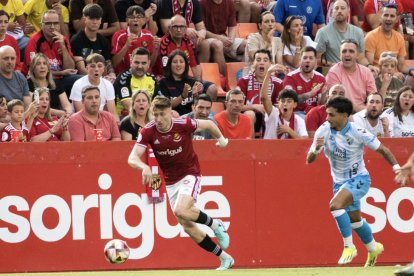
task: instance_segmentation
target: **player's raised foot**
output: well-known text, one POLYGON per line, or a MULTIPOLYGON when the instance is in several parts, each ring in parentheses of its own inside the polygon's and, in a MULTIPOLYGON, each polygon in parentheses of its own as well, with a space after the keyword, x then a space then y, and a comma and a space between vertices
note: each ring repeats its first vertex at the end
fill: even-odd
POLYGON ((382 244, 378 242, 376 242, 376 247, 374 251, 373 252, 369 252, 368 255, 367 260, 364 266, 365 267, 373 267, 375 264, 379 255, 384 251, 384 248, 382 244))
POLYGON ((338 264, 343 265, 345 264, 349 264, 357 255, 357 250, 355 246, 351 246, 353 247, 345 247, 341 256, 338 262, 338 264))
POLYGON ((220 271, 229 269, 234 266, 235 261, 234 260, 230 255, 229 257, 225 258, 220 258, 221 262, 220 268, 219 266, 216 270, 220 271))
POLYGON ((226 250, 229 246, 230 240, 230 238, 222 221, 218 219, 219 226, 214 230, 214 233, 218 241, 218 242, 222 249, 226 250))

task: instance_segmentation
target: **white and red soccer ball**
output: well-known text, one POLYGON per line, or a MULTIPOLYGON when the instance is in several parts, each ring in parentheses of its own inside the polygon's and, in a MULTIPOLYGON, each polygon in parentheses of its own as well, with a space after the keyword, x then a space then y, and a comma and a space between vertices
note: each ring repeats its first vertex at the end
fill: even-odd
POLYGON ((104 254, 107 261, 112 264, 121 264, 125 262, 128 258, 130 254, 130 250, 126 242, 122 240, 118 239, 115 239, 108 241, 104 248, 104 254))

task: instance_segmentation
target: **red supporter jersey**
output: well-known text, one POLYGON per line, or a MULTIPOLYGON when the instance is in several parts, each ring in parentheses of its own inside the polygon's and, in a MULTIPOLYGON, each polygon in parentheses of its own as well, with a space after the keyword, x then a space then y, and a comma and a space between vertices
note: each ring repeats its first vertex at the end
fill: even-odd
MULTIPOLYGON (((30 66, 31 60, 36 53, 41 52, 47 56, 49 60, 50 66, 51 71, 60 71, 64 70, 63 65, 63 57, 61 47, 58 42, 51 41, 47 41, 42 34, 42 30, 32 35, 25 49, 25 58, 24 62, 23 74, 26 75, 30 66)), ((73 52, 72 54, 70 43, 67 37, 65 35, 64 39, 66 47, 71 58, 73 58, 73 52)), ((55 78, 60 78, 60 76, 55 76, 55 78)))
MULTIPOLYGON (((317 85, 321 83, 325 84, 326 82, 325 77, 320 73, 316 71, 313 71, 314 73, 313 77, 309 80, 304 79, 299 68, 287 74, 283 81, 283 87, 288 88, 289 85, 299 95, 309 92, 317 85)), ((309 98, 303 103, 297 105, 295 111, 303 111, 306 113, 313 107, 317 105, 318 97, 319 94, 322 93, 322 86, 314 97, 309 98)))
MULTIPOLYGON (((252 72, 238 80, 237 85, 246 97, 246 105, 257 104, 261 104, 260 91, 263 83, 256 80, 254 72, 252 72)), ((282 84, 282 80, 274 76, 271 76, 270 83, 268 87, 268 91, 269 99, 273 93, 278 94, 283 88, 282 84)))
POLYGON ((175 44, 170 35, 169 34, 162 36, 160 43, 160 48, 157 59, 156 63, 152 69, 152 73, 156 75, 164 75, 164 69, 166 66, 168 61, 168 57, 171 52, 177 49, 184 51, 188 59, 190 68, 192 68, 198 65, 198 61, 196 58, 194 45, 190 38, 186 34, 183 38, 180 45, 175 44))
POLYGON ((315 131, 326 121, 327 115, 326 110, 326 106, 324 105, 320 105, 311 109, 306 115, 305 119, 306 129, 309 131, 315 131))
MULTIPOLYGON (((130 62, 131 54, 133 50, 139 47, 147 48, 151 55, 154 51, 153 36, 150 31, 145 29, 141 29, 141 35, 137 39, 133 40, 131 45, 128 50, 123 59, 116 67, 115 70, 116 74, 119 74, 129 69, 130 67, 130 62)), ((112 50, 111 54, 116 55, 124 46, 130 33, 129 28, 122 30, 118 31, 113 35, 112 40, 112 50)))
MULTIPOLYGON (((5 126, 1 133, 1 142, 10 142, 11 140, 12 135, 11 132, 19 129, 16 129, 10 122, 9 124, 5 126)), ((22 128, 18 131, 22 131, 23 135, 26 137, 26 141, 29 142, 30 140, 30 136, 29 131, 24 121, 22 124, 22 128)), ((20 142, 22 142, 21 140, 20 142)))
POLYGON ((193 148, 192 139, 192 134, 198 127, 198 122, 187 117, 185 118, 173 118, 171 128, 166 132, 161 132, 157 129, 154 121, 147 124, 140 132, 137 139, 137 143, 138 145, 146 148, 148 144, 152 147, 156 158, 164 174, 166 185, 171 185, 176 183, 187 175, 192 175, 199 176, 201 173, 198 158, 193 148))

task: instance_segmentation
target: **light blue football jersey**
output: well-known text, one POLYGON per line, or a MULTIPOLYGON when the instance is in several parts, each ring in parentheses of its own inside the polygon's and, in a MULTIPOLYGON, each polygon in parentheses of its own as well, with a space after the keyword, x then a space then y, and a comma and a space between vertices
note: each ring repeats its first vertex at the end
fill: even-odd
POLYGON ((363 159, 364 144, 373 150, 376 150, 380 147, 381 143, 375 136, 365 129, 361 128, 350 122, 340 131, 331 128, 329 122, 324 122, 317 130, 315 134, 314 139, 309 152, 314 151, 316 147, 316 140, 320 137, 324 137, 324 153, 330 163, 332 179, 336 183, 341 183, 350 179, 358 175, 369 175, 363 159))

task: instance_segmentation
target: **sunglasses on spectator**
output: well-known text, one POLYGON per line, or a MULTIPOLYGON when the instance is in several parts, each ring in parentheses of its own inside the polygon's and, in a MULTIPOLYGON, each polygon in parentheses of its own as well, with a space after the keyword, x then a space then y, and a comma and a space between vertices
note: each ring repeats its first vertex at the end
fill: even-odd
POLYGON ((341 41, 341 45, 345 43, 352 43, 356 45, 358 47, 359 46, 357 41, 353 39, 345 39, 341 41))
POLYGON ((383 52, 380 57, 383 58, 387 57, 391 57, 396 58, 397 56, 395 53, 391 52, 383 52))
POLYGON ((397 9, 398 7, 399 6, 395 3, 385 3, 384 2, 383 7, 389 8, 393 8, 397 9))

